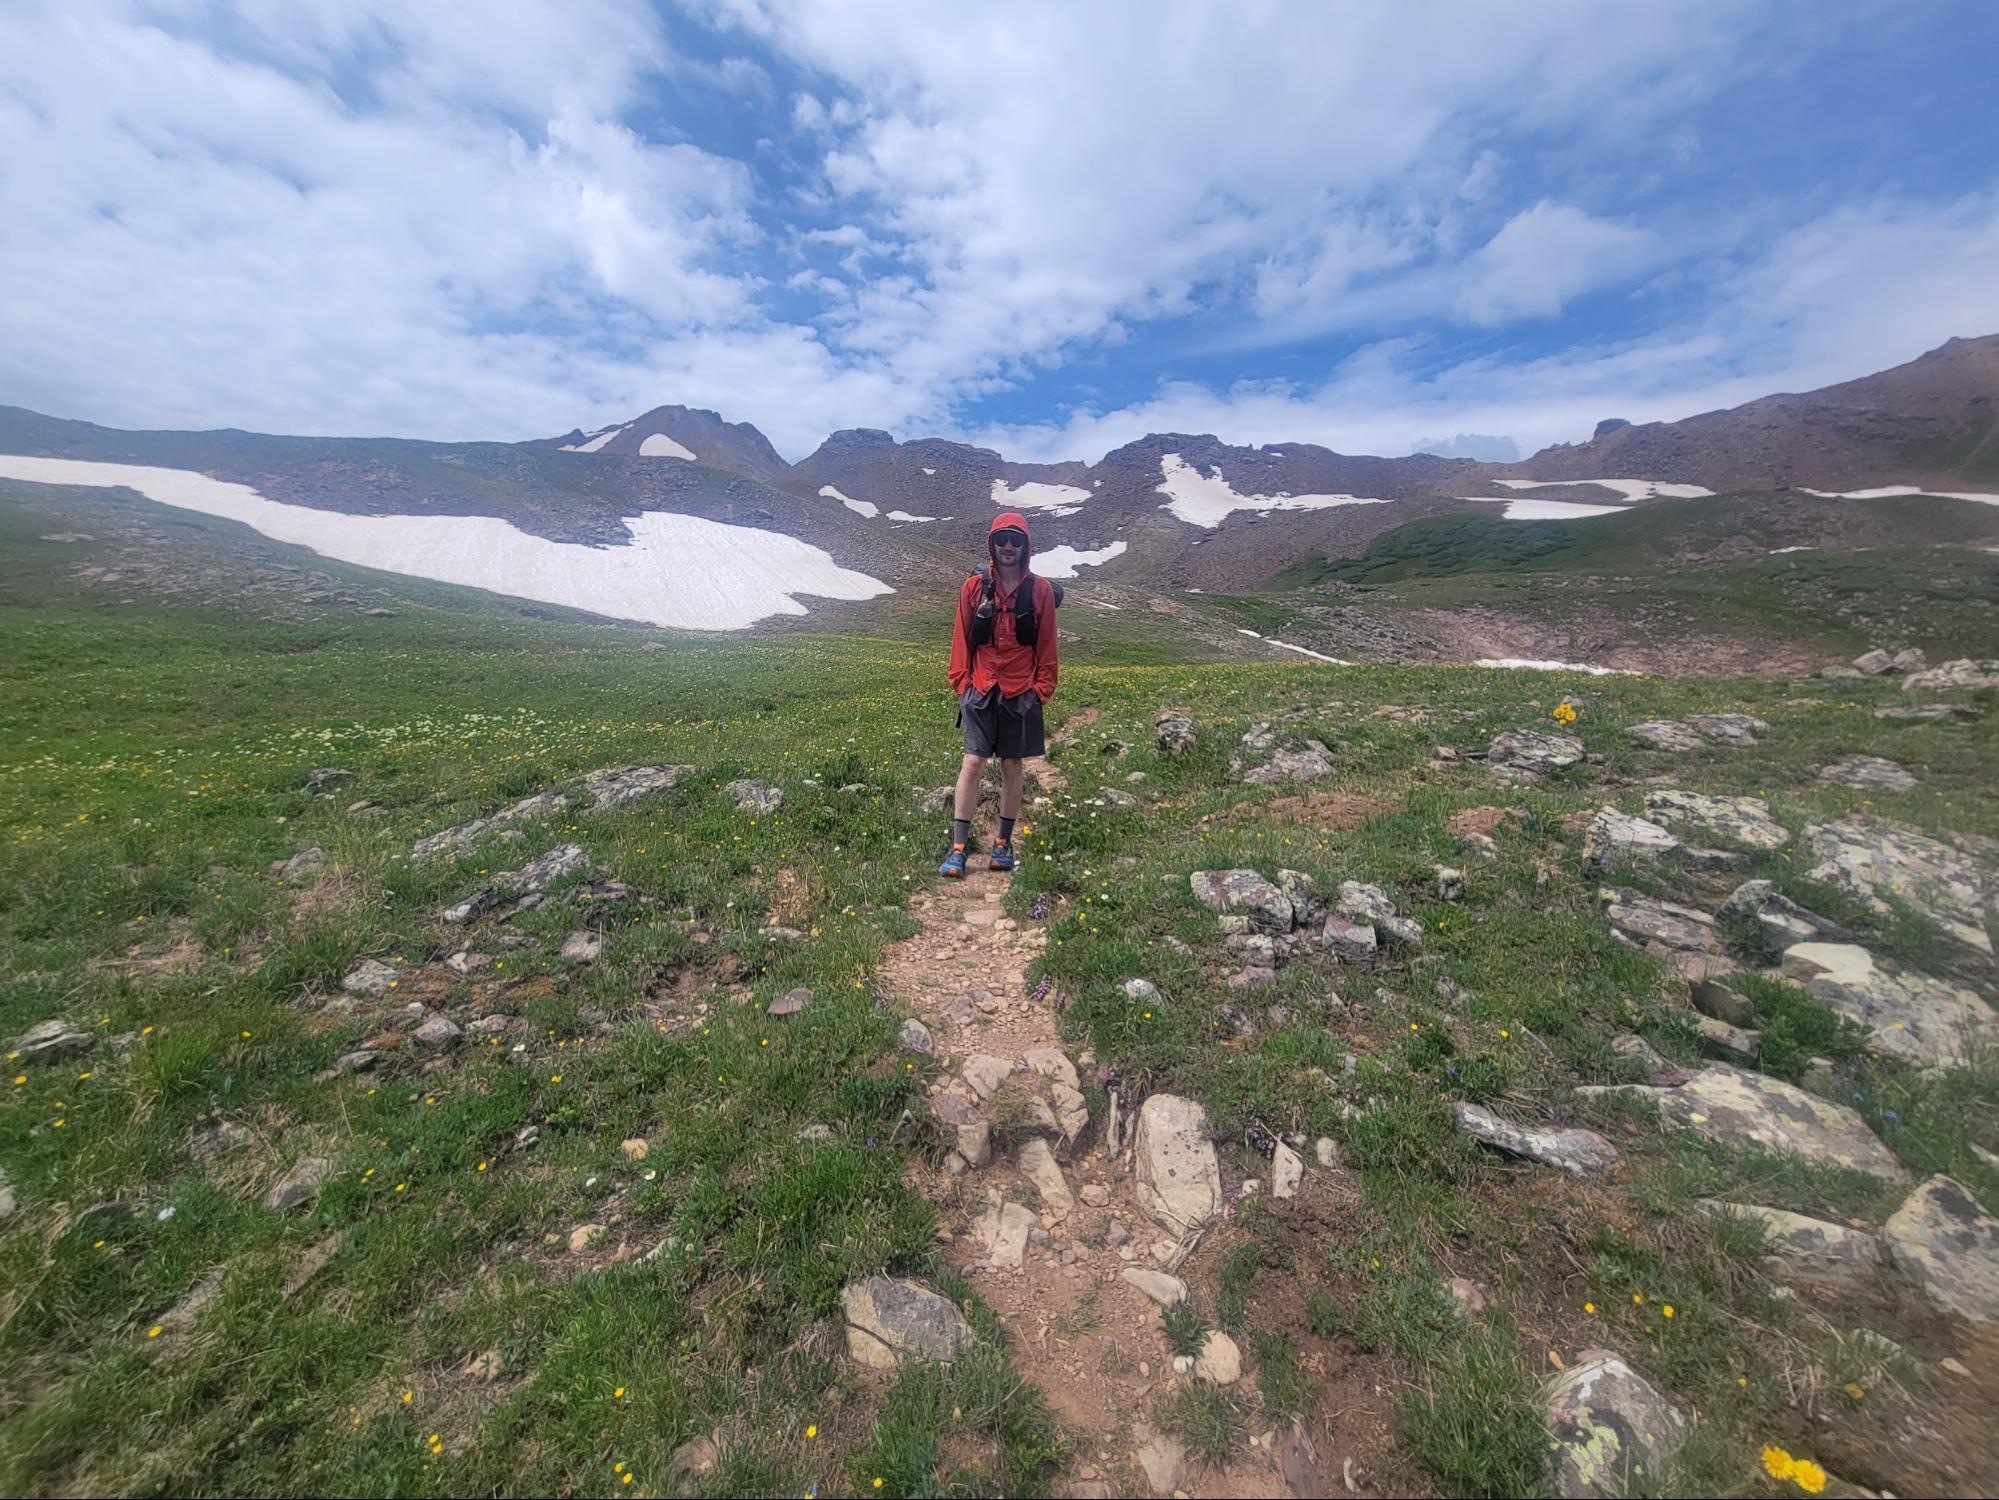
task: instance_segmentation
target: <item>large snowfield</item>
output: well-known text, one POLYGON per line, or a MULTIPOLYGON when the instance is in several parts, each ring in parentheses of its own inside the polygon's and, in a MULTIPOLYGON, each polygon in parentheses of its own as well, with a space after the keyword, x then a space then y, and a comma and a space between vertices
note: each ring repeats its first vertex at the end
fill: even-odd
POLYGON ((1284 510, 1306 510, 1385 503, 1378 499, 1341 494, 1273 495, 1242 495, 1230 488, 1218 466, 1206 477, 1175 452, 1161 456, 1162 482, 1155 490, 1170 497, 1163 507, 1185 522, 1208 529, 1218 527, 1231 514, 1241 509, 1263 513, 1284 510))
POLYGON ((822 550, 780 533, 652 510, 625 521, 632 540, 626 545, 592 546, 548 541, 491 516, 354 515, 271 501, 252 488, 187 470, 0 454, 0 477, 43 483, 130 488, 161 504, 241 522, 273 540, 304 547, 338 561, 671 628, 711 631, 744 629, 771 615, 806 615, 794 595, 861 601, 895 591, 880 580, 840 567, 822 550))
POLYGON ((991 497, 997 509, 1040 510, 1059 516, 1071 515, 1090 497, 1090 491, 1074 486, 1035 482, 1012 486, 1002 479, 994 479, 991 491, 991 497))
POLYGON ((1101 549, 1083 550, 1064 544, 1034 554, 1032 562, 1033 571, 1043 577, 1067 579, 1077 577, 1077 567, 1093 567, 1100 566, 1121 555, 1128 549, 1125 541, 1116 541, 1101 549))

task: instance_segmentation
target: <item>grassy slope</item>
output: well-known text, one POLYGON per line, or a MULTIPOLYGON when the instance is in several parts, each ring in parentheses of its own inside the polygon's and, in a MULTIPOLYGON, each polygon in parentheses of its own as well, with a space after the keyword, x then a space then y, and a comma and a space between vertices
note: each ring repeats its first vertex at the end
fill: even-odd
MULTIPOLYGON (((139 1032, 127 1064, 106 1041, 75 1067, 33 1067, 0 1099, 0 1158, 24 1206, 0 1239, 0 1481, 25 1491, 627 1492, 664 1493, 672 1449, 713 1427, 726 1451, 711 1491, 1031 1490, 1051 1480, 1054 1433, 991 1345, 946 1377, 858 1380, 838 1356, 837 1286, 879 1267, 934 1273, 931 1208, 904 1184, 903 1153, 926 1151, 920 1070, 904 1069, 869 976, 883 945, 913 930, 901 903, 933 866, 939 829, 914 804, 957 760, 933 647, 836 636, 721 641, 609 630, 419 584, 393 620, 314 612, 288 623, 71 587, 62 571, 86 550, 34 541, 38 523, 0 507, 0 953, 0 1033, 60 1014, 106 1036, 139 1032), (491 869, 571 837, 655 904, 611 925, 606 959, 579 971, 554 955, 579 913, 563 901, 519 924, 544 942, 473 982, 424 967, 458 943, 432 916, 491 869), (396 1005, 340 1017, 318 1003, 361 955, 393 960, 428 1003, 525 1017, 516 1032, 433 1073, 398 1051, 378 1079, 315 1081, 334 1057, 393 1025, 396 1005), (550 821, 456 864, 410 867, 411 840, 580 770, 643 760, 696 768, 674 796, 627 812, 550 821), (310 1212, 285 1218, 258 1205, 267 1181, 309 1151, 334 1156, 340 1172, 310 1212), (619 1215, 610 1240, 668 1253, 576 1275, 568 1232, 619 1215), (215 1113, 253 1129, 256 1143, 210 1169, 190 1163, 186 1143, 215 1113), (717 788, 741 774, 780 781, 789 800, 775 818, 737 816, 717 788), (146 1335, 211 1267, 227 1268, 218 1301, 189 1328, 146 1335), (334 858, 304 901, 267 867, 311 842, 334 858), (788 1027, 764 1019, 762 1003, 803 982, 818 998, 788 1027), (332 763, 359 773, 350 794, 307 798, 305 772, 332 763), (338 1252, 300 1291, 282 1292, 303 1253, 339 1234, 338 1252), (775 951, 756 931, 774 909, 809 936, 775 951), (144 1204, 131 1218, 79 1221, 84 1208, 119 1197, 144 1204), (154 973, 132 961, 185 943, 190 968, 154 973), (460 1373, 484 1349, 503 1361, 491 1384, 460 1373), (387 809, 376 821, 344 814, 350 796, 387 809)), ((1891 753, 1924 776, 1896 811, 1920 825, 1999 834, 1994 728, 1878 723, 1892 685, 1557 678, 1456 669, 1100 666, 1078 656, 1057 706, 1100 711, 1061 763, 1084 796, 1098 767, 1146 771, 1160 800, 1123 815, 1071 801, 1035 822, 1008 910, 1049 898, 1049 976, 1071 1000, 1066 1033, 1132 1081, 1205 1099, 1226 1141, 1256 1122, 1340 1139, 1361 1196, 1320 1234, 1280 1215, 1244 1213, 1205 1255, 1197 1316, 1238 1329, 1257 1366, 1256 1395, 1179 1413, 1189 1434, 1223 1441, 1256 1411, 1315 1410, 1308 1372, 1349 1363, 1405 1396, 1400 1438, 1442 1488, 1516 1493, 1539 1483, 1530 1395, 1549 1349, 1610 1342, 1702 1412, 1695 1483, 1742 1485, 1760 1441, 1783 1440, 1853 1478, 1913 1491, 1935 1475, 1882 1467, 1888 1423, 1934 1393, 1839 1339, 1855 1314, 1782 1303, 1751 1270, 1755 1247, 1688 1214, 1691 1196, 1733 1190, 1798 1209, 1877 1216, 1893 1204, 1865 1184, 1689 1147, 1613 1120, 1634 1166, 1617 1188, 1581 1187, 1470 1152, 1448 1128, 1449 1097, 1503 1098, 1509 1111, 1568 1116, 1572 1082, 1617 1077, 1607 1038, 1634 1024, 1675 1056, 1694 1056, 1669 980, 1602 930, 1563 815, 1634 794, 1603 783, 1666 768, 1700 789, 1764 791, 1793 826, 1863 802, 1809 775, 1834 752, 1891 753), (1279 982, 1290 1020, 1235 1040, 1216 924, 1187 897, 1187 871, 1243 864, 1382 882, 1427 924, 1432 962, 1326 979, 1297 964, 1279 982), (1248 723, 1291 706, 1336 750, 1359 820, 1282 808, 1229 777, 1228 750, 1248 723), (1432 768, 1431 746, 1481 747, 1497 729, 1542 723, 1563 690, 1580 694, 1583 738, 1606 763, 1538 790, 1497 794, 1476 767, 1432 768), (1634 751, 1617 727, 1637 719, 1725 706, 1771 719, 1766 746, 1677 760, 1634 751), (1431 863, 1465 858, 1444 819, 1493 801, 1526 807, 1458 905, 1429 900, 1431 863), (1203 744, 1180 762, 1151 754, 1151 717, 1167 702, 1194 710, 1203 744), (1497 1314, 1472 1331, 1442 1294, 1449 1273, 1485 1283, 1497 1314), (1149 975, 1166 998, 1141 1013, 1117 981, 1149 975)), ((1999 1181, 1970 1150, 1999 1096, 1982 1071, 1926 1080, 1862 1065, 1853 1098, 1912 1169, 1953 1171, 1992 1201, 1999 1181)), ((260 544, 207 523, 182 539, 238 567, 267 561, 260 544)), ((1926 930, 1907 923, 1875 939, 1934 963, 1926 930)), ((1928 1359, 1937 1336, 1866 1315, 1928 1359)), ((1803 896, 1795 865, 1762 863, 1803 896)))

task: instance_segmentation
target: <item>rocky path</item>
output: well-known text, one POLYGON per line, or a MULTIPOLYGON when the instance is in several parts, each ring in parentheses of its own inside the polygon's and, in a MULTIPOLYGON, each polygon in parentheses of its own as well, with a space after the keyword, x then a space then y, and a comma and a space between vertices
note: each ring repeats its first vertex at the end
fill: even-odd
POLYGON ((1091 1053, 1066 1053, 1057 1035, 1055 1000, 1027 977, 1046 940, 1041 924, 1004 915, 1005 877, 988 873, 978 858, 968 879, 910 900, 923 931, 890 949, 882 971, 895 996, 924 1026, 940 1067, 931 1100, 938 1116, 958 1131, 959 1151, 923 1185, 938 1203, 949 1261, 973 1281, 1006 1330, 1014 1362, 1076 1441, 1075 1457, 1057 1492, 1073 1495, 1288 1495, 1285 1467, 1296 1469, 1296 1435, 1257 1431, 1223 1472, 1204 1466, 1162 1430, 1157 1402, 1196 1373, 1175 1369, 1156 1298, 1186 1294, 1166 1269, 1182 1239, 1142 1209, 1129 1165, 1134 1120, 1125 1114, 1115 1122, 1122 1154, 1109 1150, 1110 1119, 1091 1119, 1080 1089, 1100 1082, 1091 1053))

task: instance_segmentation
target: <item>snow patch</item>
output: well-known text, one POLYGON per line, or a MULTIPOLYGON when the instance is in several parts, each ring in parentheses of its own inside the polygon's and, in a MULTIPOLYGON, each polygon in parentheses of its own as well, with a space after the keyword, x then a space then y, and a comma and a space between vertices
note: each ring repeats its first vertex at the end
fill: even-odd
POLYGON ((560 451, 586 453, 593 453, 598 451, 614 438, 624 431, 625 427, 621 425, 607 429, 577 445, 563 445, 560 451))
POLYGON ((640 456, 673 458, 698 462, 694 453, 666 434, 654 433, 644 438, 639 449, 640 456))
POLYGON ((1765 555, 1780 555, 1817 549, 1804 545, 1794 545, 1770 550, 1765 555))
POLYGON ((844 494, 836 487, 829 484, 821 487, 818 492, 821 497, 837 499, 848 509, 867 518, 876 518, 879 514, 879 507, 873 503, 852 498, 844 494))
POLYGON ((1097 599, 1093 597, 1077 595, 1082 601, 1100 609, 1112 611, 1120 611, 1122 607, 1108 601, 1097 599))
POLYGON ((1271 646, 1295 652, 1319 661, 1341 665, 1353 665, 1350 661, 1328 655, 1272 637, 1265 637, 1255 630, 1239 627, 1237 633, 1262 641, 1271 646))
POLYGON ((1455 497, 1468 502, 1506 505, 1502 518, 1515 520, 1574 519, 1590 516, 1623 513, 1633 508, 1620 504, 1599 505, 1565 501, 1482 496, 1455 497))
POLYGON ((1590 485, 1609 489, 1618 493, 1628 502, 1660 498, 1700 498, 1712 496, 1715 492, 1699 485, 1656 481, 1597 478, 1587 479, 1542 481, 1502 479, 1497 483, 1512 489, 1528 489, 1574 485, 1590 485))
POLYGON ((770 615, 806 615, 792 594, 860 601, 895 591, 877 579, 837 566, 827 552, 780 533, 652 510, 625 521, 630 543, 605 547, 555 542, 522 531, 503 518, 480 516, 357 515, 271 501, 252 488, 184 469, 0 455, 0 477, 46 483, 130 488, 161 504, 241 522, 275 541, 301 546, 338 561, 661 626, 700 630, 741 630, 770 615))
POLYGON ((1906 485, 1893 485, 1845 492, 1831 492, 1806 488, 1802 492, 1822 498, 1836 498, 1860 500, 1920 496, 1957 499, 1977 503, 1999 505, 1999 493, 1967 492, 1949 492, 1906 485))
POLYGON ((1480 667, 1493 668, 1580 672, 1591 675, 1640 675, 1627 669, 1616 669, 1591 665, 1548 660, 1509 658, 1488 658, 1477 660, 1474 664, 1480 667))
POLYGON ((923 467, 921 472, 927 476, 934 476, 937 472, 935 468, 929 467, 923 467))
POLYGON ((1116 541, 1106 547, 1093 551, 1077 549, 1066 544, 1054 547, 1045 552, 1036 554, 1033 559, 1033 571, 1042 576, 1050 578, 1075 578, 1078 566, 1100 566, 1126 552, 1127 544, 1123 541, 1116 541))
POLYGON ((913 514, 897 509, 888 512, 887 518, 893 521, 922 523, 936 521, 937 517, 913 514))
POLYGON ((1073 514, 1090 495, 1089 491, 1073 486, 1033 482, 1011 488, 1004 479, 994 479, 991 494, 995 506, 1001 509, 1026 509, 1045 510, 1057 516, 1073 514))
POLYGON ((1206 477, 1175 452, 1161 456, 1162 482, 1154 492, 1168 494, 1169 502, 1163 506, 1184 522, 1209 529, 1217 528, 1233 512, 1245 509, 1262 513, 1384 503, 1378 499, 1341 494, 1288 495, 1241 495, 1228 485, 1218 465, 1206 477))

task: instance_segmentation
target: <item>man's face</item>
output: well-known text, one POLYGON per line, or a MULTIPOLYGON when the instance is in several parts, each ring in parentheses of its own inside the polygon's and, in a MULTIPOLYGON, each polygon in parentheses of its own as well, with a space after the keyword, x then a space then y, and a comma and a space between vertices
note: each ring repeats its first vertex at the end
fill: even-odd
POLYGON ((996 557, 1003 563, 1010 563, 1018 561, 1026 542, 1019 532, 1004 531, 994 535, 993 544, 996 557))

